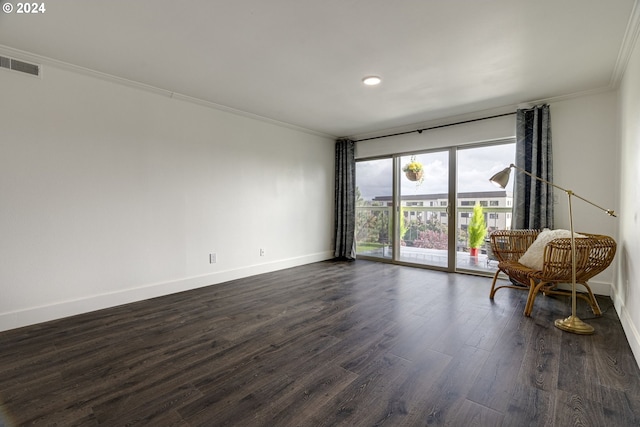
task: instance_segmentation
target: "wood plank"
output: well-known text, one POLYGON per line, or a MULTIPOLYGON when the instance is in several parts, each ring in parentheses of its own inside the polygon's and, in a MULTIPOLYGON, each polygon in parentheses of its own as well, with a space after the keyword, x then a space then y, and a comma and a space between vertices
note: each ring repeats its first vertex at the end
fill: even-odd
MULTIPOLYGON (((556 394, 555 404, 556 408, 554 425, 565 426, 587 427, 591 426, 624 427, 621 425, 615 424, 611 417, 605 417, 604 410, 600 402, 595 401, 585 398, 583 394, 558 391, 556 394)), ((626 423, 624 426, 630 426, 626 423)))
POLYGON ((423 387, 413 400, 420 403, 412 407, 407 417, 407 425, 449 425, 456 412, 464 403, 475 379, 479 376, 483 365, 491 354, 487 351, 470 346, 464 346, 440 372, 436 372, 430 377, 425 378, 423 387))
MULTIPOLYGON (((452 414, 451 418, 448 422, 448 425, 455 426, 483 427, 486 426, 498 426, 503 425, 504 414, 478 404, 469 400, 465 400, 456 412, 452 414)), ((515 425, 522 425, 519 423, 515 425)))
POLYGON ((551 322, 544 322, 541 326, 532 329, 523 357, 517 379, 518 383, 528 385, 543 390, 552 391, 556 389, 558 381, 559 370, 568 368, 565 366, 560 366, 560 359, 561 331, 556 329, 551 322))
POLYGON ((520 371, 529 339, 535 326, 532 320, 519 314, 523 304, 517 308, 509 321, 510 325, 505 331, 482 367, 480 375, 475 380, 472 387, 467 396, 472 401, 497 411, 504 413, 506 410, 516 384, 517 378, 520 371))
POLYGON ((545 391, 530 385, 520 384, 516 384, 504 417, 503 425, 507 426, 532 427, 555 427, 555 404, 554 393, 551 391, 545 391))

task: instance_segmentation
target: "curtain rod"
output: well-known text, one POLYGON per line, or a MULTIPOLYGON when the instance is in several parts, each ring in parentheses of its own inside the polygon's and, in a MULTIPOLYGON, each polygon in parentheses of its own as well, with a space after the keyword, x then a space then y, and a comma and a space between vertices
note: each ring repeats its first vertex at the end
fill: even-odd
POLYGON ((390 137, 403 135, 417 132, 420 134, 424 131, 447 127, 457 125, 490 119, 512 115, 516 114, 516 112, 509 112, 511 113, 506 113, 487 117, 474 119, 453 123, 441 125, 409 131, 401 132, 392 134, 373 137, 356 140, 355 142, 358 142, 372 140, 390 137))

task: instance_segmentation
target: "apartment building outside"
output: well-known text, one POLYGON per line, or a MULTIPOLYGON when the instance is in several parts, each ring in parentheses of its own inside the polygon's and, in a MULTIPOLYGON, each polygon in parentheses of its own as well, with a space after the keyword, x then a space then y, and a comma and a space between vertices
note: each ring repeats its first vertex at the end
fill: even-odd
MULTIPOLYGON (((486 224, 489 232, 494 230, 511 228, 513 200, 512 193, 504 190, 497 191, 473 192, 458 192, 456 209, 457 213, 457 224, 461 230, 466 230, 475 204, 478 203, 482 206, 486 224)), ((449 195, 445 193, 434 194, 402 195, 401 205, 405 221, 414 221, 421 223, 436 220, 444 225, 448 225, 449 219, 449 195)), ((391 207, 393 203, 392 196, 375 196, 370 203, 375 206, 386 206, 391 207)))

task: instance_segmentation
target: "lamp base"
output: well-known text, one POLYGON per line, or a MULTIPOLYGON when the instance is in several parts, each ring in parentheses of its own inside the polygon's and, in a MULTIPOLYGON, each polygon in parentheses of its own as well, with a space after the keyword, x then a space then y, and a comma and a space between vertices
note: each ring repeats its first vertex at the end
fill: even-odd
POLYGON ((555 320, 554 325, 558 328, 565 331, 577 334, 585 334, 585 335, 594 333, 594 328, 591 326, 585 323, 580 319, 576 316, 572 315, 564 319, 559 319, 555 320))

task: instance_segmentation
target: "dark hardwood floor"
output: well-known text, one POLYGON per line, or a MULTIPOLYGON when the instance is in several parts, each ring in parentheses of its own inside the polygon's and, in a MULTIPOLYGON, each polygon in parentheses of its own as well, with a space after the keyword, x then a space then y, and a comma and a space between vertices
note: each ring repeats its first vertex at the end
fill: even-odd
POLYGON ((488 299, 490 279, 358 260, 354 262, 322 262, 0 333, 0 425, 113 426, 147 425, 158 426, 501 426, 640 426, 640 374, 610 299, 598 298, 605 315, 596 319, 579 299, 579 316, 597 329, 593 336, 579 336, 555 329, 552 321, 570 314, 568 298, 538 297, 531 319, 522 315, 527 293, 506 289, 497 292, 495 302, 488 299))

